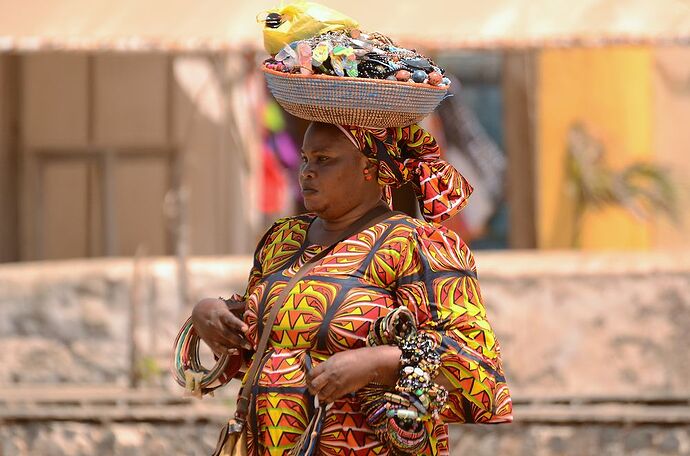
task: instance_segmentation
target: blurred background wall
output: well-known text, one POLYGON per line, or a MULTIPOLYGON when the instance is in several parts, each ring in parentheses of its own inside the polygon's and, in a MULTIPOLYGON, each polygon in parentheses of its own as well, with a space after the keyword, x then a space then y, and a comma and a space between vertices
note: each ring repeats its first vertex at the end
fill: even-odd
MULTIPOLYGON (((171 254, 175 252, 176 192, 184 169, 189 254, 247 253, 271 216, 298 211, 292 169, 278 166, 277 172, 293 184, 275 188, 262 165, 262 154, 247 153, 262 147, 261 113, 267 102, 231 115, 252 127, 255 137, 245 134, 241 144, 244 153, 235 153, 225 136, 233 124, 223 120, 221 111, 234 90, 254 89, 242 106, 266 97, 260 85, 247 81, 229 83, 218 70, 218 60, 201 56, 177 57, 156 52, 135 54, 39 52, 0 56, 3 98, 0 137, 4 191, 1 202, 0 260, 6 261, 132 255, 140 244, 152 254, 171 254), (258 200, 268 187, 282 204, 263 213, 258 200), (249 225, 232 223, 236 216, 250 219, 249 225), (245 191, 247 199, 232 197, 245 191)), ((528 51, 442 52, 438 57, 464 84, 457 97, 477 117, 479 126, 505 157, 505 179, 499 200, 484 220, 455 227, 477 248, 572 248, 576 222, 566 164, 570 128, 579 124, 604 147, 603 165, 617 171, 634 162, 654 163, 667 170, 677 197, 677 222, 658 213, 644 221, 621 205, 584 212, 577 247, 588 249, 688 248, 687 228, 689 167, 684 158, 690 139, 681 121, 688 118, 688 48, 676 46, 618 46, 603 48, 539 49, 528 51)), ((228 64, 247 79, 261 78, 244 62, 228 64)), ((304 122, 290 118, 292 140, 298 145, 304 122)))

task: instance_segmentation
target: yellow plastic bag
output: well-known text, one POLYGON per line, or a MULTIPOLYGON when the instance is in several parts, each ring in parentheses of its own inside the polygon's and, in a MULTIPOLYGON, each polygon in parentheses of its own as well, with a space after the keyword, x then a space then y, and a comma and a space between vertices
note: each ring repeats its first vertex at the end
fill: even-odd
POLYGON ((354 20, 345 15, 325 6, 310 2, 300 1, 265 12, 265 16, 271 13, 278 13, 281 18, 281 25, 275 29, 264 25, 264 46, 268 53, 275 56, 285 45, 295 41, 305 39, 330 31, 358 28, 359 24, 354 20))

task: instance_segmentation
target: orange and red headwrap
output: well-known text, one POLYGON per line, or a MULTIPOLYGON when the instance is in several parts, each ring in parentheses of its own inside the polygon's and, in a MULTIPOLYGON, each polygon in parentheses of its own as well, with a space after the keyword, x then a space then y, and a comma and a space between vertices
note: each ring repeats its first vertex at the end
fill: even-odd
POLYGON ((352 126, 337 126, 358 149, 378 166, 378 182, 384 186, 384 194, 389 206, 392 201, 390 188, 399 186, 410 181, 413 185, 424 220, 438 223, 455 215, 465 206, 473 189, 466 179, 451 165, 440 158, 440 149, 432 135, 417 124, 411 126, 375 129, 352 126))

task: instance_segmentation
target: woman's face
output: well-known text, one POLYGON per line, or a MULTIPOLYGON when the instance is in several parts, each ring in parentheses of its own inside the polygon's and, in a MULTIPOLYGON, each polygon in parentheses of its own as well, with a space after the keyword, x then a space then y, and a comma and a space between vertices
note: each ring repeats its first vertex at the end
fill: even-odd
POLYGON ((381 190, 376 180, 376 170, 367 159, 336 126, 328 124, 312 123, 306 131, 301 154, 302 158, 299 179, 306 209, 325 219, 336 219, 343 216, 356 207, 363 204, 373 204, 381 198, 381 190), (365 181, 364 169, 369 169, 369 174, 374 178, 365 181))

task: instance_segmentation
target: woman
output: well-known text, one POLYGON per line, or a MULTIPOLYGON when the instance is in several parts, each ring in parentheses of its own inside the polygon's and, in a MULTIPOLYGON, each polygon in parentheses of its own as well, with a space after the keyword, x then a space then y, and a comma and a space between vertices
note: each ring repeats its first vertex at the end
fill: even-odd
MULTIPOLYGON (((380 455, 389 451, 368 425, 355 393, 370 382, 395 385, 399 375, 401 351, 395 345, 365 346, 372 321, 403 305, 415 314, 419 331, 433 335, 442 364, 435 381, 449 390, 449 398, 440 418, 429 423, 429 439, 422 454, 448 454, 447 422, 511 422, 511 402, 502 371, 499 347, 485 313, 478 287, 473 256, 458 235, 439 225, 392 213, 390 217, 341 242, 294 286, 272 329, 270 351, 259 378, 248 427, 249 454, 281 454, 294 445, 310 420, 313 396, 330 405, 320 432, 318 454, 380 455)), ((304 262, 338 240, 338 234, 374 207, 387 204, 390 186, 410 182, 415 186, 425 220, 440 221, 457 213, 465 204, 472 188, 456 170, 441 160, 435 139, 419 126, 376 130, 312 123, 305 134, 299 180, 308 214, 278 220, 258 244, 245 296, 233 296, 233 300, 247 303, 243 321, 232 314, 223 299, 204 299, 195 306, 192 318, 200 337, 218 354, 231 352, 249 362, 270 307, 287 281, 304 262)))

